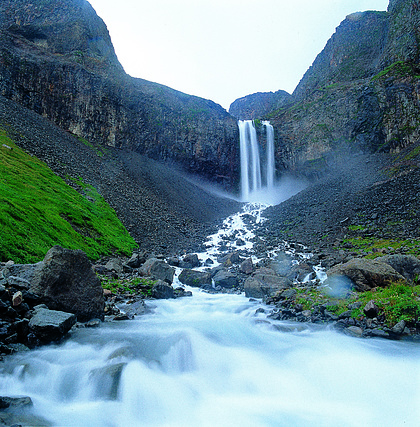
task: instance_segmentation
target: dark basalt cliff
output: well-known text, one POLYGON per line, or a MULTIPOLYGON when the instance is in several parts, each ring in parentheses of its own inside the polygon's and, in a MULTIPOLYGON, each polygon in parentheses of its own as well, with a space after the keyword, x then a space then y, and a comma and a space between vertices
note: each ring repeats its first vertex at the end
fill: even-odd
POLYGON ((188 171, 208 178, 231 187, 237 179, 239 161, 238 133, 236 121, 223 108, 211 101, 187 95, 164 86, 128 76, 124 71, 115 54, 106 26, 86 0, 3 0, 0 4, 0 94, 22 105, 51 120, 61 128, 92 142, 135 151, 157 160, 176 163, 188 171))
MULTIPOLYGON (((292 102, 279 108, 274 108, 262 118, 269 119, 275 128, 277 170, 297 170, 316 174, 325 164, 329 156, 340 152, 346 155, 353 152, 397 152, 420 138, 420 84, 419 42, 420 38, 420 2, 412 0, 391 0, 387 12, 368 11, 349 15, 340 25, 325 47, 305 74, 292 95, 292 102)), ((249 109, 245 102, 241 111, 246 113, 249 109)), ((252 101, 252 110, 259 110, 252 101)), ((256 100, 250 95, 249 100, 256 100)), ((260 109, 264 109, 264 102, 260 109)))

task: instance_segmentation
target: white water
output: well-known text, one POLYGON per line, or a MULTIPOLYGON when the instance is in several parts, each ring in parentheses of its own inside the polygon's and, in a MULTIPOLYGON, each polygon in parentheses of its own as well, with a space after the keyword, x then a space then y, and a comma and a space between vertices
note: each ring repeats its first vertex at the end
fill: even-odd
MULTIPOLYGON (((99 427, 142 426, 188 427, 343 426, 417 426, 420 418, 420 346, 412 343, 387 341, 378 339, 364 340, 351 338, 323 327, 269 320, 264 313, 255 314, 258 308, 267 309, 260 301, 250 301, 241 295, 209 294, 192 289, 193 298, 149 302, 152 312, 130 321, 106 323, 97 329, 81 329, 73 333, 71 340, 60 346, 50 346, 8 357, 0 366, 0 396, 30 396, 34 402, 33 413, 43 417, 55 426, 99 427)), ((253 215, 258 223, 262 221, 263 206, 248 205, 243 212, 227 218, 221 232, 209 237, 207 253, 200 256, 216 259, 220 242, 234 242, 238 236, 246 241, 245 249, 252 255, 252 228, 245 225, 244 215, 253 215)))
POLYGON ((96 330, 79 330, 71 341, 61 346, 53 346, 18 355, 8 360, 2 367, 0 395, 28 395, 34 400, 34 412, 43 416, 57 426, 229 426, 417 426, 420 416, 420 347, 414 344, 379 340, 358 340, 324 329, 310 329, 302 325, 268 321, 253 314, 261 303, 249 302, 244 296, 226 295, 212 295, 196 292, 193 298, 156 302, 154 312, 132 321, 108 324, 96 330), (111 399, 111 375, 97 375, 101 370, 121 363, 123 367, 116 398, 111 399))
POLYGON ((250 197, 254 194, 258 193, 263 189, 271 190, 274 185, 275 170, 274 147, 274 130, 268 121, 262 122, 267 132, 267 143, 265 161, 263 165, 260 159, 261 150, 253 120, 238 121, 240 137, 241 176, 241 196, 243 201, 251 201, 250 197))

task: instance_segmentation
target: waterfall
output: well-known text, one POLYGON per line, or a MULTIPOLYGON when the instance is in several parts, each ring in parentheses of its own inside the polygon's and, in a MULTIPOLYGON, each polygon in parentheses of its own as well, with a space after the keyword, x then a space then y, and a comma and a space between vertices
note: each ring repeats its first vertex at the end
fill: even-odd
POLYGON ((274 130, 272 125, 267 121, 261 122, 266 130, 267 140, 265 156, 261 156, 263 151, 258 140, 256 129, 252 120, 241 120, 238 122, 240 137, 241 178, 241 196, 243 201, 249 201, 251 196, 256 194, 262 190, 268 190, 272 189, 274 185, 275 171, 274 144, 274 130), (262 163, 261 158, 265 158, 265 163, 262 163))

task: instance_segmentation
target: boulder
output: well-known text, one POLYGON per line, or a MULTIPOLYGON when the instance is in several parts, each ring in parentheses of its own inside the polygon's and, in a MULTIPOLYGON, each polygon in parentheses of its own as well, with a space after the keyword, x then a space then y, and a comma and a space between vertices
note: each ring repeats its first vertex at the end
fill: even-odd
POLYGON ((364 314, 369 318, 376 318, 379 312, 379 308, 378 307, 373 300, 370 300, 365 306, 363 310, 364 314))
POLYGON ((278 291, 292 287, 292 282, 288 278, 279 276, 271 269, 263 267, 257 270, 252 276, 247 278, 244 285, 245 294, 247 297, 258 298, 270 297, 277 293, 278 291))
POLYGON ((190 269, 201 266, 200 265, 200 261, 197 254, 186 254, 182 259, 179 265, 182 268, 186 268, 190 269))
POLYGON ((240 263, 241 259, 241 258, 238 252, 236 250, 235 252, 229 253, 225 255, 218 257, 218 261, 225 266, 228 267, 232 266, 232 265, 240 263))
POLYGON ((152 289, 151 294, 153 298, 160 299, 168 299, 175 298, 174 291, 174 290, 171 285, 161 280, 159 280, 153 285, 152 289))
POLYGON ((179 276, 179 281, 185 285, 195 287, 201 287, 205 285, 211 285, 212 281, 210 273, 202 272, 189 269, 184 269, 179 276))
POLYGON ((144 253, 133 253, 131 257, 126 263, 126 265, 132 268, 139 268, 146 260, 144 253))
POLYGON ((124 273, 123 272, 123 263, 121 259, 117 258, 112 258, 105 264, 105 268, 110 272, 114 272, 118 274, 124 273))
POLYGON ((162 280, 170 284, 173 282, 174 272, 175 274, 175 269, 169 265, 165 261, 154 258, 149 258, 144 264, 141 268, 140 271, 143 275, 151 277, 158 280, 162 280))
POLYGON ((61 339, 71 328, 76 322, 76 316, 73 314, 61 311, 51 310, 43 308, 38 308, 29 322, 29 329, 37 338, 43 342, 49 342, 61 339))
MULTIPOLYGON (((43 266, 43 261, 35 264, 14 264, 6 265, 2 272, 4 277, 9 281, 9 279, 14 281, 16 277, 20 279, 24 288, 27 283, 31 283, 35 274, 35 272, 43 266)), ((14 286, 18 285, 16 283, 14 286)))
POLYGON ((92 266, 85 253, 80 250, 73 250, 65 249, 59 246, 55 246, 47 252, 41 267, 36 269, 33 279, 31 283, 30 292, 40 296, 50 309, 63 311, 76 314, 79 321, 87 321, 93 318, 104 319, 104 300, 103 291, 100 280, 93 271, 92 266))
POLYGON ((239 286, 239 281, 237 276, 226 269, 222 269, 217 272, 213 278, 215 286, 219 286, 223 288, 229 289, 234 288, 239 286))
POLYGON ((240 272, 248 275, 252 273, 254 269, 252 258, 246 258, 240 265, 239 272, 240 270, 240 272))
POLYGON ((403 255, 397 254, 395 255, 389 255, 378 258, 376 260, 387 264, 390 266, 396 271, 403 276, 409 281, 413 283, 420 280, 420 260, 412 255, 403 255))
POLYGON ((375 260, 355 258, 344 264, 339 264, 327 271, 327 277, 342 276, 346 276, 353 282, 355 291, 366 291, 376 287, 385 287, 392 283, 392 282, 405 281, 405 278, 389 265, 379 261, 375 260))

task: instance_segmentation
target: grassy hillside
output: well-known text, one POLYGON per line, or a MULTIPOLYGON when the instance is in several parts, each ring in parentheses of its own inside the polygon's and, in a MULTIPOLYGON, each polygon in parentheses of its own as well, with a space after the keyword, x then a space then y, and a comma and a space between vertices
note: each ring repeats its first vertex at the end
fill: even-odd
POLYGON ((85 184, 81 179, 74 183, 79 186, 81 194, 69 186, 38 159, 29 155, 22 150, 0 128, 0 261, 12 260, 23 263, 40 261, 53 245, 58 244, 71 249, 82 249, 92 259, 115 252, 129 255, 136 244, 119 220, 115 213, 93 187, 85 184))

